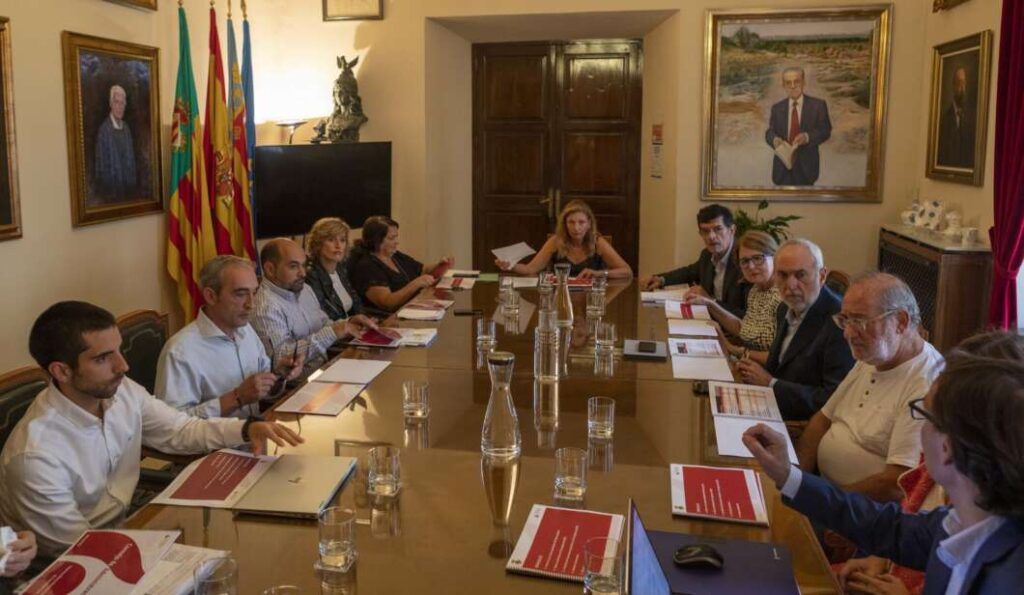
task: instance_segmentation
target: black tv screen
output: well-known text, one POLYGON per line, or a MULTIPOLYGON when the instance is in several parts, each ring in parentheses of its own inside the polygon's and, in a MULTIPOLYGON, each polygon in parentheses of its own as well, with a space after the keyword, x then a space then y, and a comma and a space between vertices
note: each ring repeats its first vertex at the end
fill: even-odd
POLYGON ((255 225, 258 238, 306 234, 317 219, 330 216, 341 218, 354 228, 359 228, 369 215, 391 215, 391 142, 366 142, 342 144, 269 145, 255 147, 254 179, 255 225))

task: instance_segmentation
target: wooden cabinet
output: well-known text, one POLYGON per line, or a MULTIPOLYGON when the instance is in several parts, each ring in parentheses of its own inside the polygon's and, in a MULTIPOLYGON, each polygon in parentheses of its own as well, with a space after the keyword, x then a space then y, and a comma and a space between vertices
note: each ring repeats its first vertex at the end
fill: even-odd
POLYGON ((899 225, 883 225, 880 231, 878 269, 898 276, 907 282, 918 301, 922 317, 922 326, 929 331, 931 344, 944 353, 967 337, 983 329, 986 323, 991 281, 991 252, 987 246, 981 244, 966 246, 950 241, 946 236, 918 228, 899 225))

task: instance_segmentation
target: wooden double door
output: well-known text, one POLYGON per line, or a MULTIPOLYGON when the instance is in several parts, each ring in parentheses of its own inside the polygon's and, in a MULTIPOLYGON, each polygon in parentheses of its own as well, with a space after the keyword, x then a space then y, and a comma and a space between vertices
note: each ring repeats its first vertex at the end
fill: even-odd
POLYGON ((525 240, 537 250, 554 230, 559 210, 570 200, 583 199, 595 212, 600 233, 608 237, 625 260, 636 270, 638 255, 640 135, 642 79, 642 49, 640 40, 479 44, 473 46, 473 267, 487 271, 496 270, 491 249, 525 240))

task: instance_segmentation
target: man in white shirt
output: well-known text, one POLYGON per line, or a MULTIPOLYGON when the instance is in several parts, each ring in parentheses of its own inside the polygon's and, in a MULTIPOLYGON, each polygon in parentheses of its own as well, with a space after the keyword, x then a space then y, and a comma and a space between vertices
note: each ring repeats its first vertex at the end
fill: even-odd
POLYGON ((249 419, 197 419, 174 409, 150 395, 141 386, 125 376, 128 366, 120 351, 121 337, 113 316, 102 308, 83 302, 59 302, 42 313, 31 328, 29 348, 34 360, 52 376, 51 385, 37 396, 8 439, 0 456, 0 514, 7 522, 36 532, 41 552, 53 556, 74 542, 85 530, 115 524, 123 518, 139 478, 142 445, 172 454, 192 454, 252 442, 253 452, 262 452, 265 439, 280 445, 301 443, 303 439, 283 425, 249 419))
POLYGON ((942 357, 934 347, 922 339, 919 333, 920 312, 915 298, 909 287, 897 277, 883 273, 869 273, 854 280, 844 297, 841 312, 832 318, 842 330, 857 362, 821 410, 814 415, 800 438, 797 451, 802 470, 810 472, 819 471, 823 477, 850 491, 863 493, 878 501, 898 501, 903 496, 896 480, 903 473, 917 465, 920 455, 920 421, 911 417, 907 403, 924 395, 942 368, 942 357))
POLYGON ((255 311, 252 324, 272 359, 277 360, 294 353, 305 355, 306 362, 302 376, 307 376, 326 362, 327 349, 338 340, 360 335, 366 328, 377 328, 376 323, 362 314, 332 322, 322 310, 313 291, 305 282, 306 271, 305 264, 306 256, 300 245, 284 237, 270 240, 262 249, 260 255, 264 276, 255 297, 255 311))
POLYGON ((298 354, 293 364, 291 355, 283 356, 272 372, 270 359, 249 321, 258 285, 253 262, 236 256, 222 255, 211 259, 202 267, 199 282, 205 304, 194 321, 173 336, 162 349, 158 363, 155 390, 156 396, 176 408, 198 417, 231 417, 245 418, 259 413, 258 401, 280 393, 286 381, 297 377, 302 372, 303 354, 298 354))
MULTIPOLYGON (((904 513, 896 503, 878 503, 863 494, 845 492, 824 479, 802 471, 790 463, 785 436, 760 423, 745 431, 743 442, 783 494, 784 503, 808 516, 811 520, 848 538, 863 552, 890 558, 905 567, 925 571, 924 593, 951 595, 970 594, 995 595, 1020 592, 1024 577, 1024 431, 1024 338, 1014 333, 994 332, 968 338, 946 356, 946 367, 923 399, 915 399, 908 404, 913 416, 922 420, 921 439, 927 473, 948 493, 950 505, 919 513, 904 513)), ((875 593, 896 593, 901 585, 886 577, 861 574, 846 579, 846 585, 863 585, 875 593)))

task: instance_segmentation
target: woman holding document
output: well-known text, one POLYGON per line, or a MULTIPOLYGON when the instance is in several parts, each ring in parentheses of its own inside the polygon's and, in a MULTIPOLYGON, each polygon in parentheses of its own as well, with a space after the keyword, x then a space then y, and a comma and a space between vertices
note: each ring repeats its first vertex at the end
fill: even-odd
POLYGON ((729 312, 712 298, 694 295, 686 299, 689 303, 707 306, 711 315, 729 335, 739 337, 743 343, 737 345, 727 341, 728 350, 735 355, 752 359, 765 366, 768 354, 776 333, 776 313, 781 301, 781 295, 773 283, 774 255, 779 245, 772 236, 763 231, 753 230, 745 233, 738 242, 738 261, 744 280, 752 285, 747 298, 747 309, 742 319, 729 312))
POLYGON ((430 286, 437 280, 431 273, 445 270, 454 263, 453 257, 447 257, 435 264, 425 266, 414 258, 398 250, 399 242, 399 227, 397 222, 386 216, 371 216, 363 223, 361 241, 354 247, 349 272, 352 281, 364 302, 382 311, 392 312, 398 309, 422 289, 430 286))
POLYGON ((534 275, 547 268, 549 264, 569 263, 570 267, 570 276, 589 279, 596 270, 607 270, 609 279, 627 279, 632 277, 633 273, 631 268, 605 238, 601 237, 597 229, 596 219, 590 207, 582 200, 574 200, 566 204, 559 216, 555 234, 549 238, 528 264, 514 264, 500 259, 495 261, 499 269, 523 275, 534 275))

